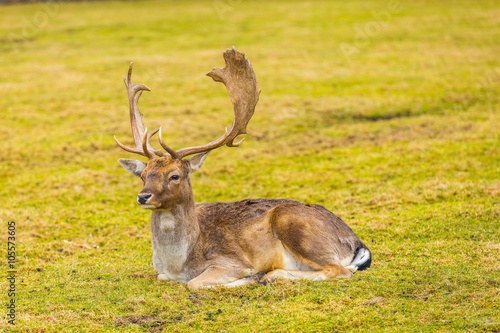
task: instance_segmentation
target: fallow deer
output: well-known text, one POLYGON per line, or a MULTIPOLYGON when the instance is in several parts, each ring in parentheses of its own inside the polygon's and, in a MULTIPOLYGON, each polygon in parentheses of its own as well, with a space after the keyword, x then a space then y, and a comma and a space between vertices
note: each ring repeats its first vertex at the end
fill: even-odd
POLYGON ((214 69, 207 75, 215 81, 223 83, 226 87, 233 105, 235 117, 231 128, 216 140, 204 145, 174 150, 163 141, 161 128, 150 133, 144 128, 138 102, 142 92, 151 90, 145 85, 131 83, 132 63, 124 80, 128 94, 130 118, 135 147, 126 147, 115 138, 118 145, 126 151, 144 156, 150 160, 146 163, 140 160, 120 159, 120 165, 143 180, 144 186, 136 199, 141 207, 152 210, 151 224, 153 257, 153 264, 159 279, 187 283, 189 289, 218 286, 238 286, 261 282, 266 283, 278 278, 320 280, 343 277, 351 277, 354 271, 367 269, 371 263, 371 253, 350 228, 340 218, 321 206, 305 204, 290 200, 262 199, 250 199, 228 203, 195 203, 189 175, 201 167, 210 151, 223 146, 238 147, 243 140, 235 142, 235 138, 246 133, 246 127, 254 112, 260 93, 252 66, 244 54, 232 48, 224 52, 225 68, 214 69), (165 151, 151 147, 150 138, 158 132, 160 144, 165 151))

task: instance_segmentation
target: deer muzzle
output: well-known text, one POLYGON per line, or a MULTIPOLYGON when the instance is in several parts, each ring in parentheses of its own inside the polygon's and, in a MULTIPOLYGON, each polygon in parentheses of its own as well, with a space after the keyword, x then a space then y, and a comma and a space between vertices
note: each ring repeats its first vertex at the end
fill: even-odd
POLYGON ((141 205, 146 205, 151 197, 152 197, 152 194, 150 193, 139 193, 137 197, 137 202, 141 205))

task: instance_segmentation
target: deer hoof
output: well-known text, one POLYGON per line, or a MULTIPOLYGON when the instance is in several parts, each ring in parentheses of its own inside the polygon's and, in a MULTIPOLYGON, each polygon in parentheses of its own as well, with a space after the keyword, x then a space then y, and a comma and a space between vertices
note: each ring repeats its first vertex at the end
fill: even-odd
POLYGON ((159 274, 157 277, 158 280, 171 280, 164 274, 159 274))

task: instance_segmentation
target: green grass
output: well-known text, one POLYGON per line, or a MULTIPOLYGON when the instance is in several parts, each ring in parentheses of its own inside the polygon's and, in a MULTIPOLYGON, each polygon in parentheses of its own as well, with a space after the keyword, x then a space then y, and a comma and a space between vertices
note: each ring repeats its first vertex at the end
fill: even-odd
POLYGON ((499 129, 500 119, 500 7, 496 1, 436 1, 402 2, 391 12, 392 1, 192 1, 88 2, 0 6, 0 93, 0 175, 2 255, 2 276, 6 276, 7 221, 17 222, 17 326, 6 324, 7 280, 0 279, 2 310, 0 331, 26 332, 500 332, 500 226, 499 219, 500 171, 499 129), (142 96, 141 105, 148 128, 164 127, 164 138, 176 148, 204 143, 219 136, 232 119, 231 106, 224 87, 203 76, 214 67, 223 67, 222 52, 233 44, 251 59, 262 91, 256 113, 249 126, 250 134, 241 148, 214 151, 192 181, 197 201, 229 201, 252 197, 284 197, 324 205, 347 221, 374 254, 372 269, 356 274, 352 279, 322 282, 282 281, 270 285, 189 292, 185 285, 157 280, 151 261, 149 213, 136 207, 135 197, 142 185, 116 163, 119 157, 132 157, 115 146, 113 135, 130 143, 126 96, 121 77, 134 60, 134 81, 147 84, 153 91, 142 96), (347 55, 341 45, 356 49, 347 55), (375 18, 385 13, 385 21, 375 18))

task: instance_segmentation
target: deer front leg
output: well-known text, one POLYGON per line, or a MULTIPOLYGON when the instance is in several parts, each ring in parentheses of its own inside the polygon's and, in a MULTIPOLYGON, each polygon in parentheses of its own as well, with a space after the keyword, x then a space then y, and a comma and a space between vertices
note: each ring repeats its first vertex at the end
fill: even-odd
POLYGON ((217 286, 234 287, 258 283, 258 280, 251 269, 241 269, 243 270, 230 269, 223 267, 218 267, 216 266, 207 268, 204 272, 188 282, 188 289, 195 290, 201 288, 209 288, 217 286))
POLYGON ((153 262, 153 265, 158 274, 157 279, 160 280, 170 280, 167 275, 163 273, 164 271, 163 266, 160 261, 157 257, 153 249, 153 254, 152 258, 153 262))

